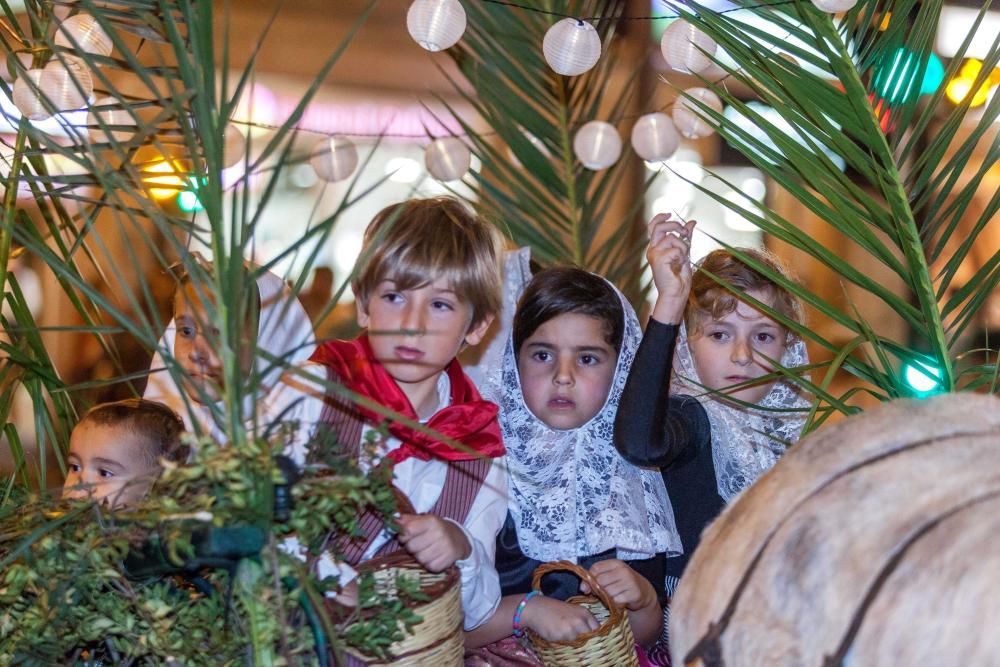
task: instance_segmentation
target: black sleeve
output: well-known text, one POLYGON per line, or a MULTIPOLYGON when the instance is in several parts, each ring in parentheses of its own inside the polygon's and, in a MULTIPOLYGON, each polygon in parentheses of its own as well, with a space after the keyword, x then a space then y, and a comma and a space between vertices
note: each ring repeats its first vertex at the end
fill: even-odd
POLYGON ((687 396, 670 396, 670 376, 678 326, 663 324, 651 318, 639 347, 620 401, 615 423, 614 443, 621 455, 634 465, 669 469, 694 459, 698 450, 710 448, 710 426, 704 410, 696 400, 687 396))

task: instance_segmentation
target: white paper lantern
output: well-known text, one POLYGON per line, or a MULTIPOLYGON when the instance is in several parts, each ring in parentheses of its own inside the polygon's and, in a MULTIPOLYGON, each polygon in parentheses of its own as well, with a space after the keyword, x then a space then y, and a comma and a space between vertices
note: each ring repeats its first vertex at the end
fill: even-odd
POLYGON ((574 152, 585 168, 596 171, 608 168, 619 159, 622 148, 622 141, 615 127, 609 123, 595 120, 587 123, 578 130, 573 141, 574 152))
POLYGON ((714 64, 709 56, 716 54, 717 44, 710 37, 688 22, 682 19, 677 19, 664 30, 661 40, 661 51, 664 59, 671 68, 678 71, 696 74, 703 72, 714 64))
POLYGON ((52 60, 42 69, 30 69, 15 81, 12 93, 13 102, 21 112, 31 120, 44 120, 52 115, 42 100, 48 100, 49 107, 58 112, 79 109, 83 107, 93 91, 93 85, 90 73, 80 59, 70 56, 62 56, 63 60, 57 59, 52 60))
POLYGON ((310 161, 317 175, 324 180, 332 182, 343 180, 347 178, 353 173, 358 163, 358 156, 356 147, 348 138, 338 136, 327 139, 321 139, 314 147, 310 161))
POLYGON ((814 5, 820 10, 824 12, 833 14, 848 11, 856 5, 858 0, 812 0, 814 5))
POLYGON ((707 88, 695 87, 684 91, 685 95, 678 98, 672 109, 672 118, 677 129, 685 138, 694 139, 710 136, 715 130, 716 125, 714 121, 707 117, 706 113, 691 100, 687 96, 691 97, 721 114, 723 109, 722 101, 716 94, 707 88))
MULTIPOLYGON (((239 127, 232 124, 227 124, 224 131, 223 163, 223 168, 229 168, 241 161, 245 155, 246 149, 246 141, 245 136, 239 127)), ((354 166, 352 166, 350 171, 353 172, 354 166)), ((355 165, 356 163, 356 150, 355 152, 355 165)))
POLYGON ((52 115, 43 103, 40 93, 44 69, 29 69, 16 79, 12 89, 12 100, 20 112, 30 120, 43 120, 48 118, 52 115))
MULTIPOLYGON (((13 72, 8 69, 9 61, 0 62, 0 78, 7 83, 11 83, 15 81, 20 71, 14 66, 13 72)), ((25 69, 30 69, 34 60, 31 53, 20 52, 15 55, 15 59, 20 62, 21 66, 25 69)))
POLYGON ((93 16, 89 14, 78 14, 66 19, 61 23, 55 37, 55 43, 60 46, 102 56, 109 56, 113 49, 113 44, 111 39, 93 16), (72 35, 72 40, 67 36, 72 35))
POLYGON ((471 167, 471 151, 458 137, 444 137, 434 141, 425 149, 425 165, 432 176, 439 181, 445 182, 462 179, 471 167))
POLYGON ((94 102, 88 115, 89 134, 92 140, 99 142, 106 141, 108 136, 113 137, 116 141, 125 142, 132 138, 137 129, 137 125, 133 116, 122 105, 120 101, 112 97, 103 97, 94 102), (99 120, 108 126, 119 126, 119 129, 110 129, 106 131, 101 129, 99 120), (105 109, 95 110, 96 107, 114 107, 105 109))
POLYGON ((434 52, 449 48, 459 41, 466 29, 467 21, 465 10, 458 0, 414 0, 407 13, 407 28, 412 38, 424 49, 434 52))
POLYGON ((546 61, 553 70, 562 75, 575 76, 586 72, 596 64, 601 54, 601 40, 596 30, 590 23, 570 18, 566 18, 556 23, 546 32, 543 42, 543 54, 546 61))
POLYGON ((636 153, 645 160, 651 162, 661 162, 673 155, 680 143, 680 136, 672 121, 665 113, 656 112, 641 116, 633 127, 631 135, 631 144, 636 153))

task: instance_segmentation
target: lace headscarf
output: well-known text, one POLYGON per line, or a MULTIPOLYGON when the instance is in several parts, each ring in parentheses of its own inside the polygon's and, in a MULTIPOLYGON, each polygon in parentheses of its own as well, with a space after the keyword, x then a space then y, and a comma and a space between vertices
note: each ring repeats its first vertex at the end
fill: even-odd
MULTIPOLYGON (((255 395, 244 397, 244 418, 248 421, 254 420, 259 427, 266 427, 281 415, 271 414, 267 396, 278 382, 285 368, 306 362, 315 348, 315 339, 312 326, 307 314, 284 280, 270 272, 262 272, 256 280, 260 296, 260 310, 254 370, 260 382, 255 395)), ((192 430, 196 423, 200 432, 211 436, 218 442, 226 442, 225 430, 215 423, 210 408, 188 399, 171 374, 167 372, 163 354, 173 355, 176 332, 175 324, 172 320, 162 336, 150 367, 151 372, 144 398, 161 402, 175 410, 184 419, 187 430, 192 430)))
POLYGON ((554 430, 535 416, 525 404, 512 340, 508 340, 503 360, 502 386, 499 398, 501 428, 507 453, 510 494, 510 512, 516 524, 519 546, 528 557, 545 562, 563 559, 575 562, 580 558, 616 548, 618 558, 629 560, 649 558, 658 553, 681 554, 681 545, 667 493, 660 472, 635 467, 622 459, 612 443, 615 414, 642 334, 633 308, 616 289, 625 313, 624 335, 609 394, 603 407, 589 422, 573 430, 554 430))
MULTIPOLYGON (((727 503, 772 466, 784 452, 786 445, 798 441, 811 402, 803 396, 800 388, 786 379, 778 380, 756 409, 730 402, 710 393, 702 386, 688 343, 686 324, 681 323, 674 354, 674 366, 671 383, 671 393, 693 396, 704 408, 710 421, 713 459, 719 494, 727 503)), ((806 346, 800 337, 794 337, 790 344, 786 346, 780 361, 782 367, 790 369, 806 365, 808 361, 806 346)))

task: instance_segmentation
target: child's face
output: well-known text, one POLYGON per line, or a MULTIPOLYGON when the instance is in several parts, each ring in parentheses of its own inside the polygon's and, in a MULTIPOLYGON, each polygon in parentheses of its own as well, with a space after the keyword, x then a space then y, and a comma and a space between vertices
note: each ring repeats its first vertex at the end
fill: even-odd
POLYGON ((158 466, 149 466, 144 451, 147 445, 142 436, 122 427, 92 423, 85 421, 77 425, 71 434, 68 472, 64 485, 63 497, 70 498, 90 497, 96 499, 108 498, 113 507, 118 507, 133 504, 142 498, 159 472, 158 466))
POLYGON ((375 356, 416 407, 415 396, 421 396, 428 386, 435 385, 440 372, 455 358, 463 344, 475 345, 480 342, 493 318, 489 318, 472 328, 472 306, 453 291, 445 279, 438 279, 425 286, 408 290, 400 290, 392 280, 384 280, 377 285, 366 306, 358 302, 358 323, 369 330, 369 339, 375 356))
POLYGON ((518 369, 525 403, 532 413, 551 428, 565 430, 577 428, 587 423, 600 411, 607 399, 617 364, 617 353, 607 341, 604 323, 596 317, 575 313, 566 313, 550 319, 537 328, 531 336, 524 340, 518 353, 518 369))
MULTIPOLYGON (((224 376, 222 363, 216 351, 219 340, 219 329, 208 320, 208 312, 198 291, 192 283, 185 283, 175 299, 174 318, 176 330, 174 349, 174 357, 186 372, 186 379, 190 386, 185 387, 190 398, 201 403, 203 394, 212 402, 221 400, 224 387, 224 376)), ((244 376, 248 376, 253 366, 253 351, 249 344, 241 346, 240 367, 244 376)))
MULTIPOLYGON (((786 330, 773 320, 743 301, 738 301, 736 309, 721 319, 713 320, 703 315, 695 334, 691 335, 688 342, 697 371, 702 383, 713 390, 722 390, 733 385, 744 383, 771 373, 775 368, 767 359, 780 361, 785 348, 786 330)), ((775 381, 753 384, 742 389, 724 392, 729 396, 748 403, 759 403, 770 391, 775 381)), ((773 295, 754 290, 747 294, 773 308, 773 295)))

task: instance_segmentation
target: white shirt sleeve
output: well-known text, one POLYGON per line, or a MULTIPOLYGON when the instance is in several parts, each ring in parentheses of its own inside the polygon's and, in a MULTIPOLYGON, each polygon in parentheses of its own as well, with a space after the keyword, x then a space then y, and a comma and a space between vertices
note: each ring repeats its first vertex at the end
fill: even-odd
POLYGON ((495 563, 496 538, 506 518, 508 498, 506 465, 504 458, 496 458, 477 496, 462 528, 471 546, 471 552, 469 557, 456 563, 461 576, 462 602, 465 616, 464 625, 465 630, 471 630, 483 624, 493 616, 501 600, 501 589, 495 563))

